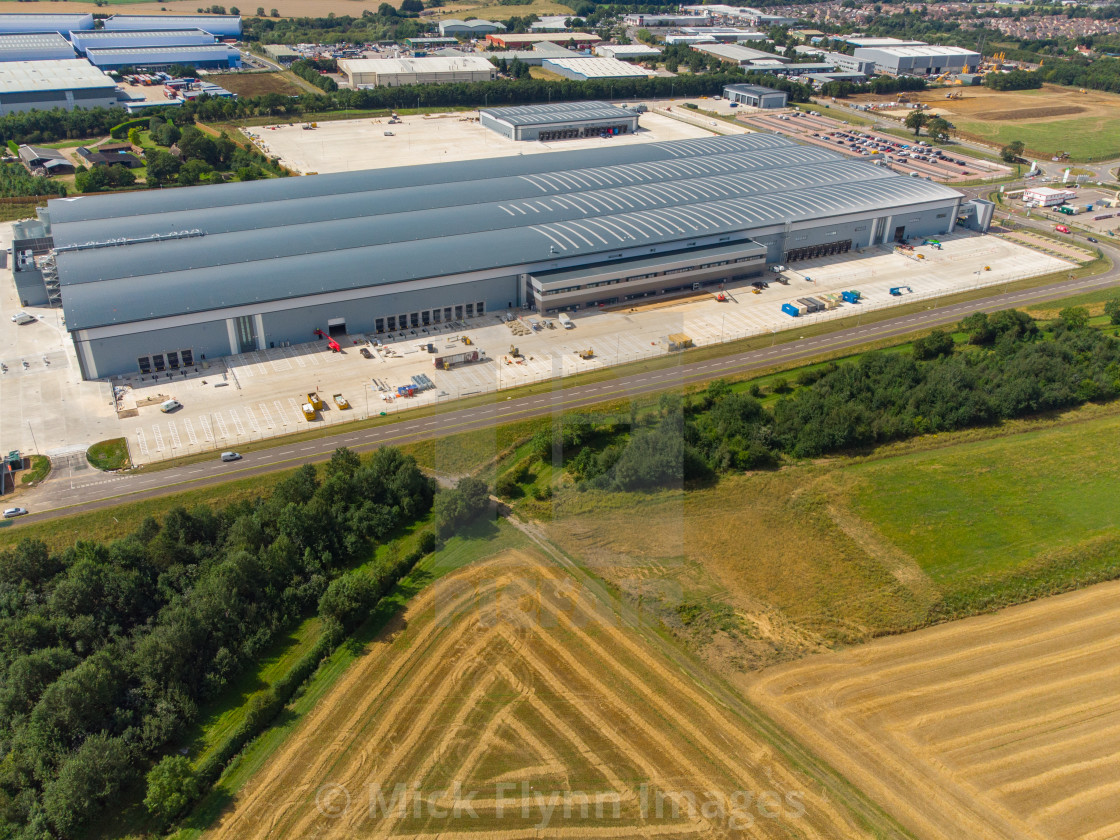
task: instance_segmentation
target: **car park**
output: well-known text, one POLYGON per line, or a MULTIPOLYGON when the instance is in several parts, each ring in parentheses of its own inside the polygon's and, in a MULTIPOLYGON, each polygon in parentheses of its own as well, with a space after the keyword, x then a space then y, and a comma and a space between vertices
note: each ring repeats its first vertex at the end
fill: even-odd
POLYGON ((3 510, 3 519, 9 519, 29 514, 30 512, 26 509, 19 506, 3 510))
POLYGON ((241 460, 242 456, 238 453, 233 451, 229 451, 221 453, 221 462, 231 462, 241 460))

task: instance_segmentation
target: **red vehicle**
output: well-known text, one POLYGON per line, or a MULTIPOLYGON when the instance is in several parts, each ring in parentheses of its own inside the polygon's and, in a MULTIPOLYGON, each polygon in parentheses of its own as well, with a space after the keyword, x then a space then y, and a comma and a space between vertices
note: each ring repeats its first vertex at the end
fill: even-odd
POLYGON ((1063 225, 1057 225, 1055 229, 1058 233, 1069 234, 1071 231, 1067 226, 1063 225))

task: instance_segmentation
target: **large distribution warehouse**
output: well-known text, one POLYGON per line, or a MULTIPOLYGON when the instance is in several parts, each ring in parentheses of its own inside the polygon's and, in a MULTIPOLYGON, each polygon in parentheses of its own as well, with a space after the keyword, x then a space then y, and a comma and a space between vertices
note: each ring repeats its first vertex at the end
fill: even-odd
POLYGON ((130 15, 118 14, 105 20, 103 29, 112 31, 131 30, 147 31, 164 30, 201 29, 222 38, 240 38, 242 29, 241 17, 237 15, 130 15))
POLYGON ((57 32, 68 36, 71 32, 93 30, 95 25, 93 14, 54 14, 48 13, 42 14, 6 13, 0 15, 0 34, 57 32))
POLYGON ((312 339, 315 328, 335 334, 399 330, 525 305, 543 311, 582 308, 760 274, 768 266, 904 238, 952 231, 964 197, 950 188, 773 135, 754 134, 684 140, 159 191, 53 200, 49 203, 56 257, 43 273, 59 282, 66 321, 85 378, 167 369, 195 360, 312 339))
POLYGON ((480 124, 512 140, 523 141, 546 141, 631 133, 638 129, 638 116, 637 112, 604 102, 590 101, 480 109, 480 124))
POLYGON ((944 73, 960 73, 978 69, 982 56, 976 51, 958 47, 921 45, 914 46, 863 47, 854 49, 854 59, 874 62, 877 71, 894 75, 938 75, 944 73))
POLYGON ((209 45, 181 46, 140 46, 124 48, 88 48, 85 53, 90 63, 99 68, 112 69, 129 67, 144 68, 155 68, 176 65, 188 65, 196 68, 227 69, 240 67, 241 55, 238 50, 225 44, 217 43, 209 45))
POLYGON ((84 53, 90 48, 105 49, 125 49, 139 47, 150 48, 155 47, 211 45, 215 44, 215 35, 199 29, 172 29, 170 30, 96 30, 88 32, 77 32, 72 34, 72 43, 78 51, 84 53))
POLYGON ((479 56, 449 57, 430 56, 417 58, 347 59, 338 61, 339 70, 346 78, 348 86, 354 89, 377 87, 391 87, 418 84, 471 82, 490 81, 496 78, 497 68, 488 60, 479 56))
POLYGON ((34 33, 0 34, 0 62, 21 61, 64 60, 75 58, 75 52, 69 41, 56 31, 51 33, 34 33))
POLYGON ((59 108, 70 110, 77 108, 111 107, 117 103, 116 84, 111 78, 82 59, 71 58, 65 60, 43 61, 12 61, 0 63, 0 115, 33 110, 47 111, 59 108))

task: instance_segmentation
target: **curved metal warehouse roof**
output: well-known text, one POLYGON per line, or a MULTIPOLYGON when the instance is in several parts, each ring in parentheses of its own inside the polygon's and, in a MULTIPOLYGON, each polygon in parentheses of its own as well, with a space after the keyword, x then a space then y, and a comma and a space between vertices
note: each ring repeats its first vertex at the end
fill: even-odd
MULTIPOLYGON (((476 198, 447 186, 460 202, 434 206, 430 195, 415 210, 402 210, 384 199, 411 170, 433 169, 422 180, 434 180, 442 168, 458 168, 469 176, 478 172, 455 164, 361 173, 361 178, 395 186, 346 195, 344 200, 384 209, 380 214, 360 213, 313 221, 290 204, 281 218, 274 218, 268 203, 278 185, 320 190, 317 176, 237 185, 245 189, 261 184, 257 206, 242 199, 236 209, 257 225, 231 230, 227 214, 214 227, 201 219, 197 230, 183 226, 174 205, 209 201, 226 190, 215 186, 155 193, 162 202, 163 239, 138 241, 133 218, 75 225, 99 245, 66 250, 71 223, 59 221, 54 208, 71 208, 84 202, 51 201, 67 325, 73 330, 401 282, 550 262, 573 256, 594 260, 622 247, 670 243, 700 235, 749 232, 774 225, 863 212, 885 212, 925 204, 958 202, 961 194, 935 183, 898 176, 883 168, 831 155, 828 160, 735 172, 689 171, 692 164, 726 162, 728 143, 694 146, 707 156, 667 161, 678 168, 679 178, 651 180, 649 172, 637 183, 616 187, 608 179, 600 189, 565 185, 566 167, 555 165, 572 153, 536 155, 531 176, 504 179, 524 185, 518 197, 476 198)), ((678 143, 625 147, 640 156, 688 154, 678 143)), ((488 172, 494 163, 531 163, 522 158, 475 162, 488 172)), ((786 152, 800 149, 783 140, 786 152)), ((141 202, 154 194, 132 194, 141 202)), ((758 156, 777 150, 763 146, 758 156)), ((254 191, 237 192, 244 199, 254 191)))
POLYGON ((601 101, 589 101, 479 109, 481 114, 513 126, 542 125, 576 121, 623 118, 633 118, 637 116, 635 112, 601 101))

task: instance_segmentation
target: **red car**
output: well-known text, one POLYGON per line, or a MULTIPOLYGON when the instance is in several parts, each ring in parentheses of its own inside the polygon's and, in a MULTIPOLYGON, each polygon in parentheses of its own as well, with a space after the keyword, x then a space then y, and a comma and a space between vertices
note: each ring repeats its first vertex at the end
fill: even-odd
POLYGON ((1071 230, 1067 226, 1063 225, 1057 225, 1055 229, 1058 233, 1069 234, 1071 230))

